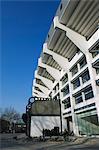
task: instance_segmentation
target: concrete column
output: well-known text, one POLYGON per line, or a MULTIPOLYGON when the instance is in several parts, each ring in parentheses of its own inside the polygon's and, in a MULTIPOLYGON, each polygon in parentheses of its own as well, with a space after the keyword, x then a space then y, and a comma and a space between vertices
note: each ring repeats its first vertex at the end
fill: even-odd
POLYGON ((96 75, 95 70, 92 66, 91 61, 92 63, 92 56, 88 51, 86 54, 86 60, 88 65, 89 73, 92 84, 93 92, 95 97, 97 95, 97 91, 96 87, 95 78, 96 75))
MULTIPOLYGON (((62 131, 64 131, 67 125, 66 124, 66 120, 65 120, 63 115, 64 105, 62 102, 62 98, 63 98, 61 90, 60 90, 59 94, 60 92, 60 98, 61 108, 61 112, 62 124, 62 131)), ((61 81, 59 81, 59 89, 61 89, 61 81)))
POLYGON ((71 110, 72 117, 73 127, 73 131, 76 136, 80 135, 79 134, 78 126, 77 121, 77 117, 74 111, 75 101, 73 96, 72 95, 72 90, 71 77, 71 73, 72 72, 68 71, 68 80, 69 84, 70 96, 71 110))
POLYGON ((96 102, 96 106, 98 114, 98 121, 99 119, 99 101, 98 98, 99 100, 98 94, 99 96, 98 92, 95 79, 96 75, 95 69, 93 68, 91 63, 92 61, 92 57, 91 53, 87 52, 86 54, 86 58, 88 66, 90 78, 91 79, 91 83, 93 91, 94 97, 96 102))
MULTIPOLYGON (((98 121, 99 123, 99 92, 96 97, 96 105, 97 109, 98 121)), ((97 87, 98 89, 99 91, 99 86, 97 87)))
POLYGON ((86 103, 85 98, 84 92, 82 92, 82 94, 83 102, 86 103))
POLYGON ((81 64, 77 63, 78 73, 80 70, 80 65, 81 64))

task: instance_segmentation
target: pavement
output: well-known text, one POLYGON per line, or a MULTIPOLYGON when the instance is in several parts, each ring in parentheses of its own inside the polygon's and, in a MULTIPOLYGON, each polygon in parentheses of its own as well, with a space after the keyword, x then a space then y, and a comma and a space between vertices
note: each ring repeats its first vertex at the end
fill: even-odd
POLYGON ((1 134, 0 137, 0 150, 99 150, 99 138, 75 138, 75 140, 70 142, 62 141, 63 140, 57 141, 53 140, 41 141, 30 139, 29 139, 23 134, 1 134))

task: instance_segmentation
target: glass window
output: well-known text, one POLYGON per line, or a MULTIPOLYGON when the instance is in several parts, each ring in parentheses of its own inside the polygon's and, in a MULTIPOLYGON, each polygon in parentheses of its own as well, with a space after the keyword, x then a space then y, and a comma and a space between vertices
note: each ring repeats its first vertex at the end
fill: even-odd
POLYGON ((62 89, 63 95, 63 97, 67 95, 68 93, 69 95, 69 85, 66 86, 66 87, 62 89))
POLYGON ((89 87, 88 88, 84 90, 85 100, 87 100, 94 97, 93 91, 91 86, 89 87))
POLYGON ((68 98, 63 101, 64 105, 64 109, 70 108, 71 107, 70 98, 69 96, 68 98))
POLYGON ((80 86, 80 81, 78 77, 73 83, 73 89, 75 89, 80 86))
POLYGON ((82 93, 81 92, 79 93, 75 96, 74 95, 75 99, 75 103, 77 104, 83 102, 82 93))
POLYGON ((90 77, 88 69, 86 72, 81 75, 82 79, 83 84, 84 83, 88 81, 89 79, 90 81, 90 77))
POLYGON ((99 44, 96 44, 92 50, 92 56, 93 58, 99 54, 99 44))
POLYGON ((78 68, 76 64, 71 70, 72 74, 73 77, 78 71, 78 68))
POLYGON ((68 80, 68 75, 67 74, 62 78, 61 82, 62 80, 62 85, 64 85, 68 80))
POLYGON ((93 52, 92 55, 93 58, 99 54, 99 52, 93 52))
POLYGON ((86 58, 84 56, 79 63, 80 65, 80 69, 84 67, 87 63, 86 58))

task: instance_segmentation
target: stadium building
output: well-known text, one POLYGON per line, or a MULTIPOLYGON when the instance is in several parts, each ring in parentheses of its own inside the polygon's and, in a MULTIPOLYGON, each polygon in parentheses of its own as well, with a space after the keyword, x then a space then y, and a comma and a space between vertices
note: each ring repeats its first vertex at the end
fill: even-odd
POLYGON ((43 45, 41 56, 38 60, 38 64, 37 69, 35 72, 35 78, 33 82, 32 95, 36 97, 51 98, 56 102, 59 98, 61 102, 61 110, 63 126, 63 131, 65 128, 69 131, 73 131, 75 135, 79 136, 80 135, 99 135, 99 23, 99 4, 98 0, 62 0, 58 8, 55 16, 52 23, 46 39, 43 45))

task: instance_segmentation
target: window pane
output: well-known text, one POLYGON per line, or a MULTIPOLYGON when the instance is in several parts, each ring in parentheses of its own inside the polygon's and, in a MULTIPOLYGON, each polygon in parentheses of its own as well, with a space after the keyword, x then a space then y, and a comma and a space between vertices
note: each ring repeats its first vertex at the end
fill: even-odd
POLYGON ((96 69, 96 74, 99 74, 99 68, 96 69))
POLYGON ((69 86, 66 86, 63 90, 62 88, 63 96, 63 97, 67 95, 69 92, 69 86))
POLYGON ((99 52, 93 52, 92 55, 93 58, 99 54, 99 52))
POLYGON ((75 89, 80 86, 80 82, 79 78, 73 82, 73 89, 75 89))
POLYGON ((88 81, 89 79, 90 81, 89 71, 85 72, 82 76, 82 82, 84 83, 88 81))
POLYGON ((64 101, 64 109, 66 109, 70 107, 71 107, 70 101, 70 97, 69 97, 65 100, 64 101))
POLYGON ((90 93, 85 94, 85 100, 87 100, 94 97, 93 92, 93 91, 88 92, 90 93))
POLYGON ((91 86, 87 88, 84 90, 85 98, 85 100, 87 100, 93 97, 94 97, 93 91, 91 86))
POLYGON ((84 88, 84 93, 89 93, 87 92, 92 91, 92 87, 91 86, 87 87, 85 90, 84 88))
POLYGON ((83 101, 82 97, 82 93, 80 93, 76 95, 75 98, 75 103, 77 104, 83 101))
POLYGON ((83 59, 79 62, 80 66, 80 69, 84 67, 87 63, 85 56, 84 58, 81 58, 83 59))
POLYGON ((78 68, 77 65, 73 67, 71 71, 72 72, 72 76, 73 76, 78 72, 78 68))
POLYGON ((64 85, 68 80, 68 78, 67 74, 62 78, 61 82, 62 80, 62 85, 64 85))

